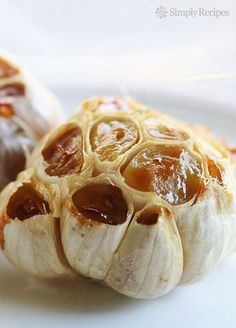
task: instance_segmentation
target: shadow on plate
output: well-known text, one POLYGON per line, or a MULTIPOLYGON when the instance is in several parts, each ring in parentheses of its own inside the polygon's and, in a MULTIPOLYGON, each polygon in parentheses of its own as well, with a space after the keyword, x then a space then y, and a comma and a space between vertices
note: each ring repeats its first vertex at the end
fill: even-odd
POLYGON ((49 311, 53 311, 66 313, 80 312, 84 313, 103 312, 124 308, 131 307, 138 303, 141 303, 142 301, 131 299, 117 293, 108 287, 100 285, 94 281, 78 276, 74 278, 63 278, 52 280, 43 280, 28 276, 19 272, 8 264, 5 260, 0 257, 0 302, 9 303, 13 305, 17 305, 32 308, 32 307, 49 311))

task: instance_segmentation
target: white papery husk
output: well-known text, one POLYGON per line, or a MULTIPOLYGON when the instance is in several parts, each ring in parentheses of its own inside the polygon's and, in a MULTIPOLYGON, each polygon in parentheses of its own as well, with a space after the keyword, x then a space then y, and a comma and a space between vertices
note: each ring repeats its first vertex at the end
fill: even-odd
POLYGON ((225 188, 214 181, 210 181, 203 193, 198 198, 196 202, 193 206, 186 205, 178 206, 173 209, 174 215, 183 246, 184 260, 184 268, 181 283, 192 283, 198 281, 204 277, 215 268, 218 263, 226 256, 230 254, 235 250, 236 242, 236 195, 235 190, 225 188))
MULTIPOLYGON (((177 285, 181 277, 183 269, 183 254, 181 240, 172 213, 166 208, 160 206, 159 215, 156 223, 151 225, 141 224, 137 220, 144 210, 137 212, 128 229, 112 260, 112 262, 105 280, 106 284, 121 293, 134 298, 153 298, 161 296, 165 294, 177 285)), ((150 201, 144 211, 148 208, 152 206, 152 201, 150 201)))

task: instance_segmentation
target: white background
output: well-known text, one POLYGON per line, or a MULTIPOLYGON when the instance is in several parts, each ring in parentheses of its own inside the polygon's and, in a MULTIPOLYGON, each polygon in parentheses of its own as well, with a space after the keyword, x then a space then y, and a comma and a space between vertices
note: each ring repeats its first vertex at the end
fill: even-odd
POLYGON ((116 0, 10 0, 0 0, 0 45, 21 56, 39 78, 51 87, 72 84, 78 86, 78 93, 87 96, 90 87, 93 94, 102 91, 118 93, 125 89, 132 95, 138 95, 139 90, 153 91, 168 98, 184 96, 190 96, 194 98, 210 100, 213 104, 227 106, 234 109, 236 97, 235 87, 236 75, 236 4, 234 0, 168 0, 128 0, 124 1, 116 0), (230 16, 217 19, 213 17, 197 17, 196 19, 180 17, 168 17, 161 20, 155 16, 155 8, 161 5, 170 8, 186 9, 203 7, 229 10, 230 16))

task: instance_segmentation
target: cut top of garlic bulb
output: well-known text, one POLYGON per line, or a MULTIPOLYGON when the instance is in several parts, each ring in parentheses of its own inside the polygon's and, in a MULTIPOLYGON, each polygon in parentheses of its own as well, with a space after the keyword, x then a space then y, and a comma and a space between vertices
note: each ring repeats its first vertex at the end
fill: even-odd
POLYGON ((13 57, 0 48, 0 190, 10 181, 14 180, 19 172, 24 168, 27 155, 35 146, 39 139, 53 127, 60 123, 62 119, 61 109, 59 103, 49 91, 36 81, 19 65, 13 57))
POLYGON ((35 149, 33 161, 17 180, 4 189, 0 206, 2 246, 7 257, 17 266, 25 271, 41 276, 55 276, 66 273, 70 268, 84 275, 104 282, 109 286, 126 295, 139 298, 157 297, 166 293, 180 283, 189 283, 200 279, 213 269, 220 260, 236 249, 236 162, 227 146, 216 138, 205 128, 181 122, 165 114, 149 108, 131 99, 97 97, 84 102, 69 120, 49 133, 35 149), (23 238, 27 241, 27 252, 35 259, 29 262, 24 254, 23 238), (49 271, 44 259, 48 257, 54 262, 49 271), (20 249, 13 238, 13 233, 19 238, 20 249), (57 228, 58 218, 60 222, 59 238, 57 228), (40 244, 40 251, 35 251, 40 244))

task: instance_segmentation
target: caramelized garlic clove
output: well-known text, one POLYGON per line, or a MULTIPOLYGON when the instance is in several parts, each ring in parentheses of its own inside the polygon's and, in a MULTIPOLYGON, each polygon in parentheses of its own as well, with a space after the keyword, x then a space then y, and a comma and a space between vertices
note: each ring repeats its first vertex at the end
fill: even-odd
POLYGON ((105 279, 106 284, 121 293, 134 298, 151 298, 158 297, 165 294, 177 285, 181 277, 183 268, 183 259, 181 242, 173 216, 167 208, 153 205, 137 213, 131 223, 119 247, 112 260, 111 266, 105 279))
POLYGON ((97 177, 89 180, 87 183, 73 191, 69 198, 63 202, 61 225, 62 244, 67 258, 73 269, 85 276, 96 279, 103 280, 108 270, 113 256, 127 228, 133 212, 132 206, 127 199, 128 195, 124 191, 119 188, 119 184, 114 183, 108 178, 97 177))
POLYGON ((88 155, 84 149, 84 134, 79 124, 74 120, 66 123, 55 129, 43 139, 40 146, 35 149, 31 158, 31 166, 33 166, 35 170, 35 176, 46 184, 51 185, 58 185, 62 195, 67 196, 76 185, 79 185, 92 176, 92 162, 88 155))
MULTIPOLYGON (((49 191, 37 181, 33 180, 24 172, 19 181, 11 184, 3 191, 1 209, 0 215, 1 219, 1 236, 2 246, 4 253, 11 263, 23 271, 40 277, 51 278, 63 275, 71 274, 71 270, 65 258, 60 238, 60 231, 59 214, 60 202, 59 197, 50 200, 49 191)), ((51 194, 59 195, 61 191, 54 185, 55 190, 51 190, 51 194)))
POLYGON ((168 121, 163 120, 162 117, 158 117, 152 116, 144 120, 144 126, 146 131, 151 137, 165 140, 180 141, 184 141, 188 139, 189 137, 187 133, 182 129, 172 124, 168 123, 168 121))
POLYGON ((81 172, 83 165, 83 139, 82 132, 79 126, 71 126, 65 131, 58 135, 54 140, 50 141, 48 145, 46 145, 42 151, 42 155, 47 165, 45 172, 50 176, 62 177, 67 176, 73 174, 78 174, 81 172))
POLYGON ((201 185, 202 169, 200 161, 194 158, 189 151, 182 146, 178 145, 146 144, 131 160, 125 168, 122 174, 127 184, 134 189, 146 192, 150 192, 154 191, 163 199, 172 205, 179 205, 189 201, 199 192, 201 185))
POLYGON ((107 161, 111 162, 114 161, 121 155, 128 151, 132 146, 138 142, 139 133, 137 125, 134 122, 117 117, 106 117, 97 122, 91 129, 90 136, 90 142, 92 149, 92 151, 98 155, 100 161, 107 161))

